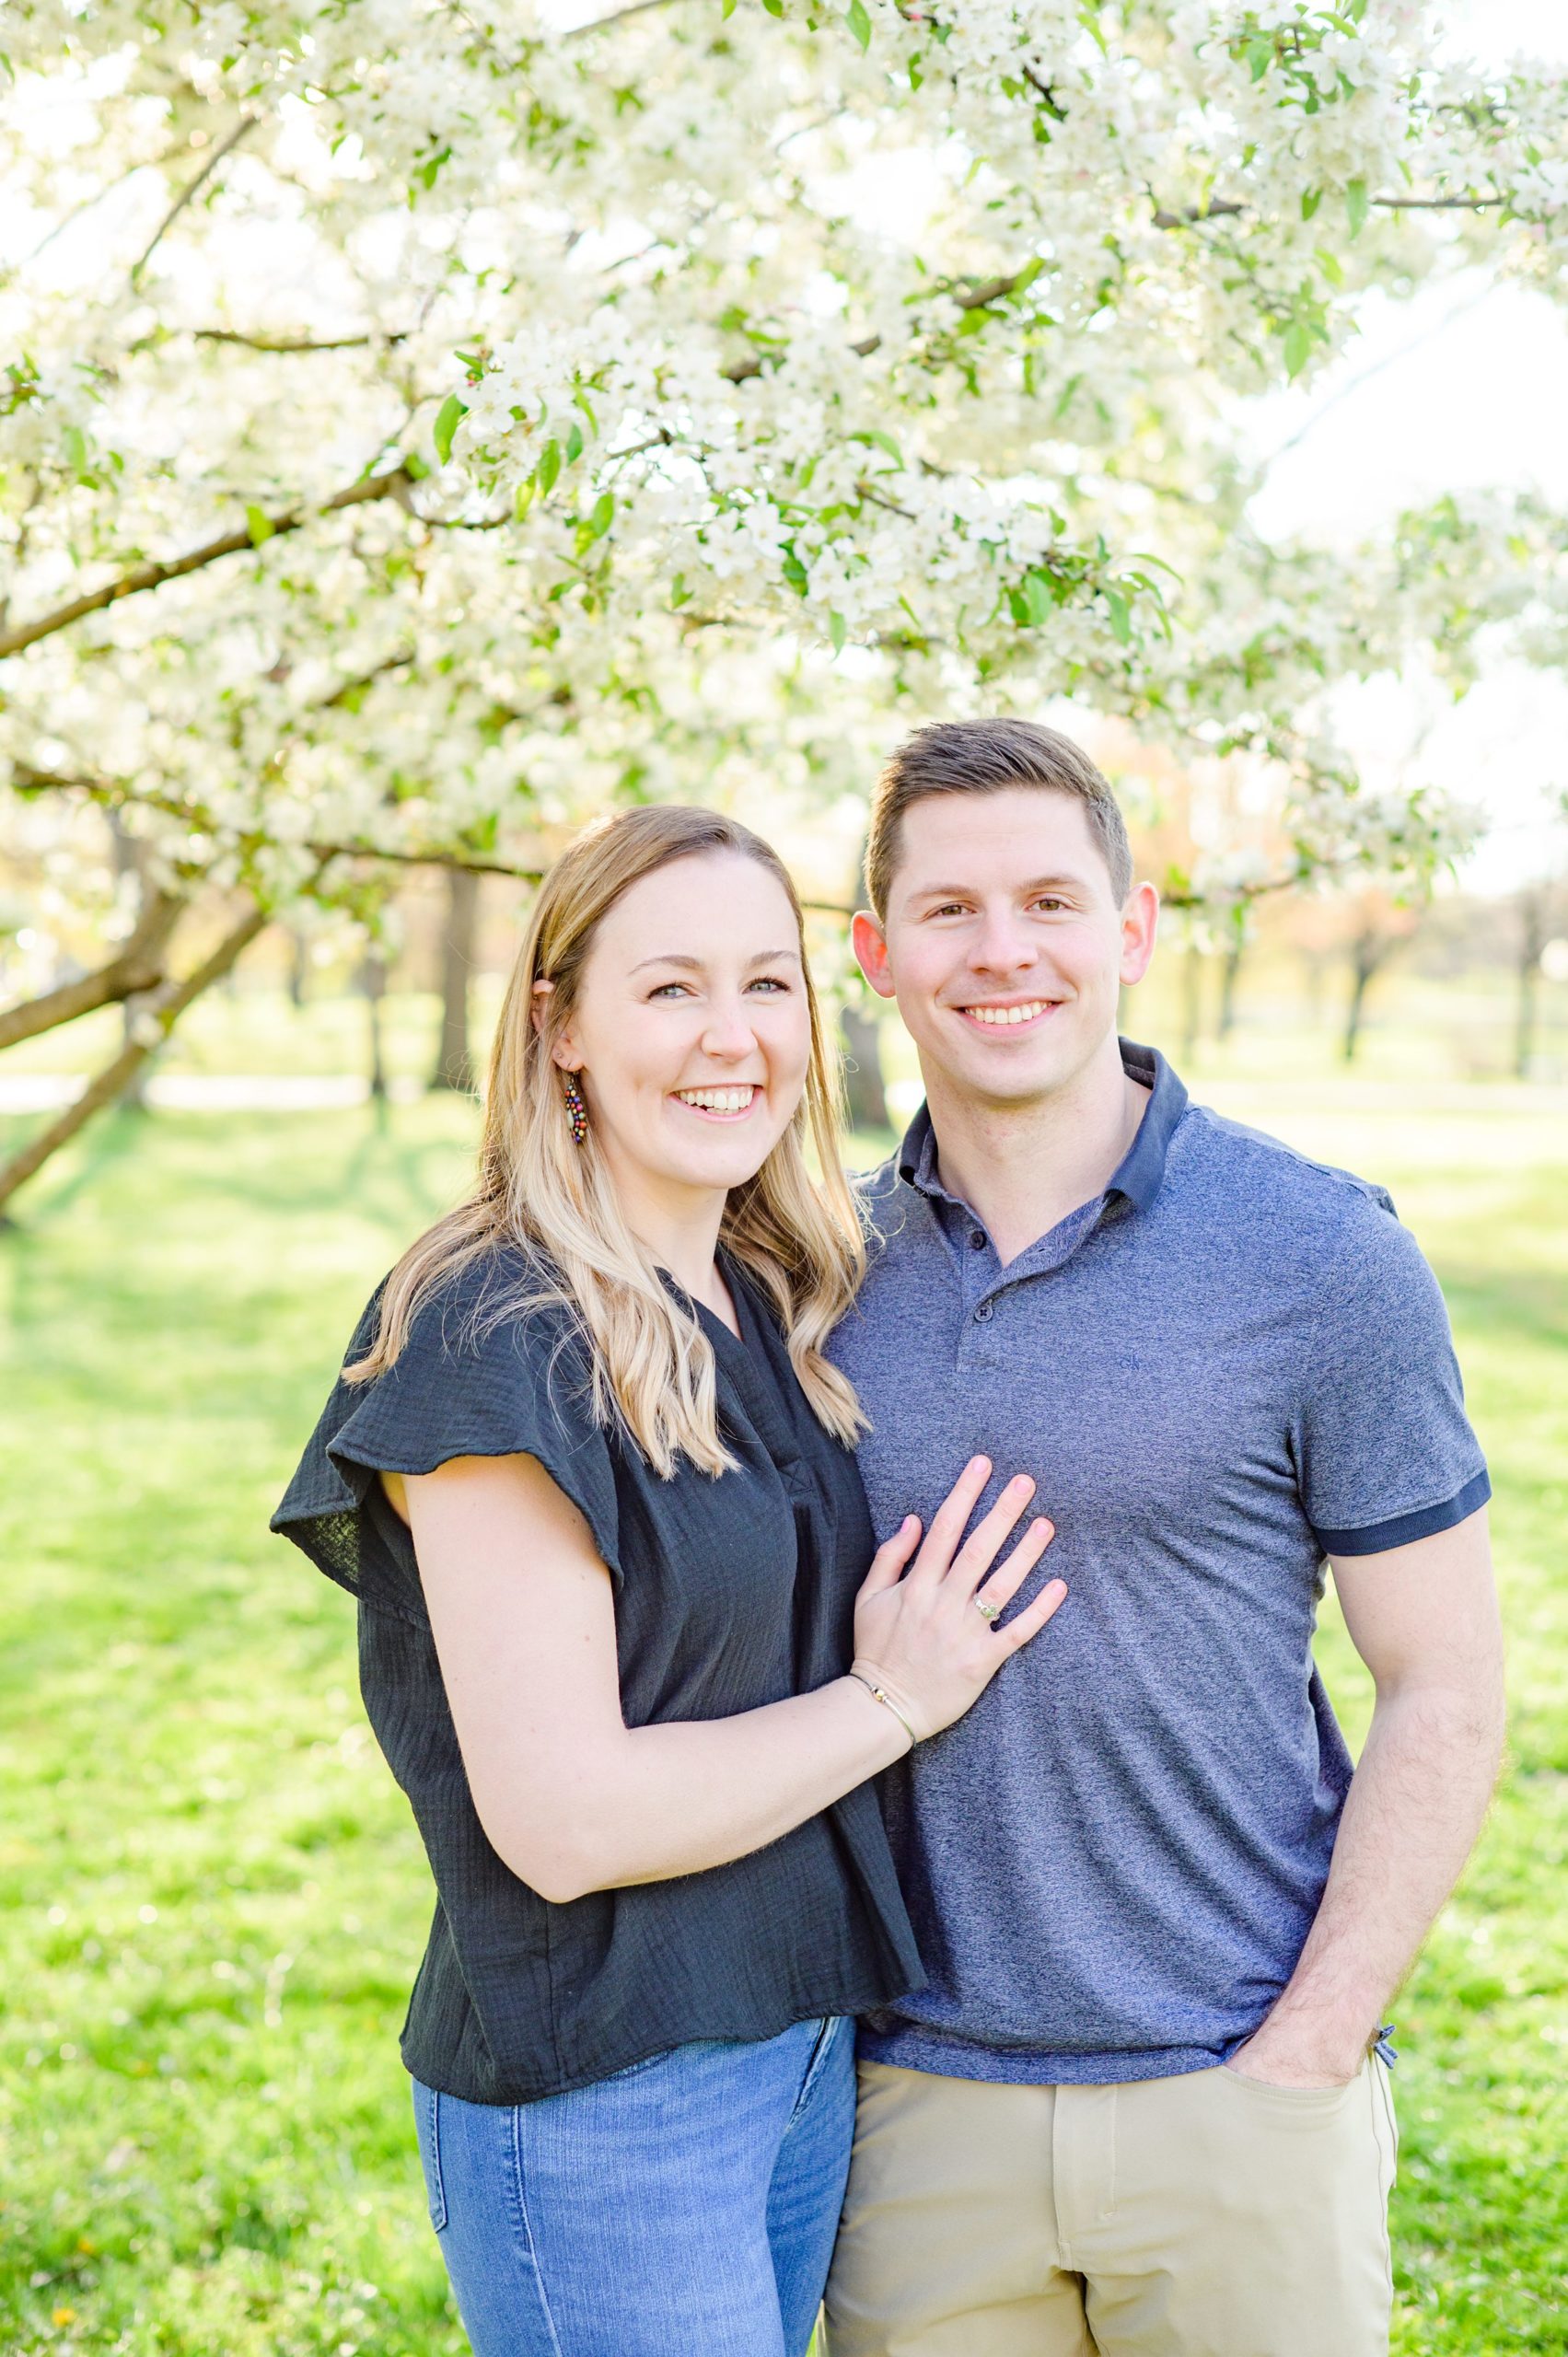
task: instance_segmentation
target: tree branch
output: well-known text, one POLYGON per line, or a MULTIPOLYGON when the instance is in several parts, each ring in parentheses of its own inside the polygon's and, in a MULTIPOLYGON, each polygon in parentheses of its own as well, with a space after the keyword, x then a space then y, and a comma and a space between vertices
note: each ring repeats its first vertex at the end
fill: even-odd
POLYGON ((407 340, 408 331, 392 331, 383 335, 369 332, 331 339, 315 339, 306 336, 252 334, 223 329, 200 329, 193 331, 194 340, 238 346, 266 354, 287 354, 333 352, 366 347, 380 343, 392 346, 407 340))
POLYGON ((164 952, 187 901, 183 895, 160 892, 152 895, 131 935, 116 956, 100 968, 75 981, 0 1011, 0 1051, 68 1022, 100 1006, 120 1002, 157 987, 164 980, 164 952))
MULTIPOLYGON (((14 654, 83 618, 129 597, 186 575, 228 555, 253 548, 256 544, 249 527, 222 535, 177 558, 141 564, 97 589, 29 621, 0 633, 0 658, 14 654)), ((363 504, 406 495, 412 482, 401 462, 382 473, 359 480, 315 509, 289 508, 266 518, 273 538, 300 529, 307 521, 363 504)))
POLYGON ((671 0, 631 0, 631 5, 624 6, 604 16, 572 28, 563 37, 569 41, 583 38, 632 17, 671 4, 671 0))
POLYGON ((472 858, 460 853, 429 846, 408 849, 392 849, 362 841, 328 842, 312 841, 306 846, 323 865, 339 856, 412 866, 430 866, 447 870, 503 877, 537 884, 545 871, 538 867, 521 867, 508 863, 472 858))
POLYGON ((142 273, 162 238, 218 167, 255 126, 257 117, 242 116, 236 127, 213 151, 196 175, 169 208, 130 273, 129 284, 134 292, 137 290, 142 273))
MULTIPOLYGON (((1507 197, 1473 195, 1430 198, 1378 195, 1368 200, 1373 209, 1405 210, 1493 209, 1507 204, 1507 197)), ((1164 230, 1197 226, 1212 219, 1243 215, 1252 208, 1236 200, 1215 198, 1204 206, 1173 211, 1157 205, 1153 215, 1154 226, 1164 230)))
POLYGON ((229 971, 240 955, 268 923, 270 912, 257 904, 226 934, 208 958, 180 982, 164 985, 150 994, 139 1014, 145 1017, 145 1037, 131 1037, 111 1062, 101 1069, 76 1099, 0 1167, 0 1207, 100 1110, 119 1098, 151 1055, 161 1046, 180 1016, 194 1000, 229 971))

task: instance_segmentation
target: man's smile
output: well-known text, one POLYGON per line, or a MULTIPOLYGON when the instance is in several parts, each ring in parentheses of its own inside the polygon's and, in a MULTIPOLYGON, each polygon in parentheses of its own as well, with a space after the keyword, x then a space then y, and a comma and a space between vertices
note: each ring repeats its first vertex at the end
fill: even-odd
POLYGON ((994 1000, 968 1003, 953 1010, 974 1026, 993 1032, 1000 1029, 1021 1029, 1034 1027, 1057 1010, 1060 1002, 1036 997, 1005 1002, 994 1000))

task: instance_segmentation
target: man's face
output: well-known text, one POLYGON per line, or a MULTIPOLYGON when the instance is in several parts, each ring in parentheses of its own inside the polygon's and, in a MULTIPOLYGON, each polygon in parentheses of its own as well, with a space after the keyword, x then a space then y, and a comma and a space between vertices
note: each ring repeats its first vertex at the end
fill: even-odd
POLYGON ((1140 980, 1152 954, 1157 904, 1151 886, 1139 886, 1121 908, 1081 800, 1046 788, 932 795, 915 803, 903 818, 885 930, 865 915, 855 919, 855 952, 872 987, 896 1002, 919 1051, 928 1087, 937 1074, 964 1095, 1005 1107, 1053 1096, 1078 1075, 1114 1032, 1120 985, 1140 980))

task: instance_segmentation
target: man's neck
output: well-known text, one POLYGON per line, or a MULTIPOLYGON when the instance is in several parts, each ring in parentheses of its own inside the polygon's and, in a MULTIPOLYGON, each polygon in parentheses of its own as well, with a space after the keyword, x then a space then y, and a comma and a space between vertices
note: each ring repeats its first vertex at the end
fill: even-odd
POLYGON ((968 1204, 983 1222, 1004 1265, 1016 1259, 1071 1213, 1103 1193, 1130 1147, 1150 1100, 1148 1091, 1127 1075, 1112 1035, 1089 1065, 1052 1094, 1022 1105, 995 1105, 956 1091, 941 1073, 926 1073, 927 1102, 936 1139, 938 1175, 946 1190, 968 1204))

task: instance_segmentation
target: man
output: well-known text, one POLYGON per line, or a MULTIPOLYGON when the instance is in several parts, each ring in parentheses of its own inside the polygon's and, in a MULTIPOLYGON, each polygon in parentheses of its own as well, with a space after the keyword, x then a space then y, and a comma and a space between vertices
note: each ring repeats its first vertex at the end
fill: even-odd
POLYGON ((865 2026, 856 2153, 827 2307, 834 2357, 1376 2357, 1387 2349, 1391 2295, 1386 2216, 1396 2142, 1380 2019, 1472 1846, 1495 1776, 1502 1731, 1501 1651, 1483 1509, 1489 1492, 1434 1278, 1383 1191, 1196 1107, 1162 1057, 1116 1039, 1117 993, 1148 968, 1157 915, 1105 779, 1070 741, 1021 721, 927 726, 895 756, 876 792, 856 954, 874 990, 896 1002, 919 1051, 927 1103, 867 1192, 879 1241, 861 1305, 832 1344, 874 1422, 859 1455, 881 1538, 910 1507, 927 1515, 971 1454, 1033 1477, 1059 1535, 1040 1573, 1065 1577, 1070 1593, 1049 1633, 1017 1655, 966 1719, 919 1748, 886 1780, 889 1823, 930 1984, 865 2026), (1326 1558, 1377 1700, 1355 1774, 1309 1656, 1326 1558))

